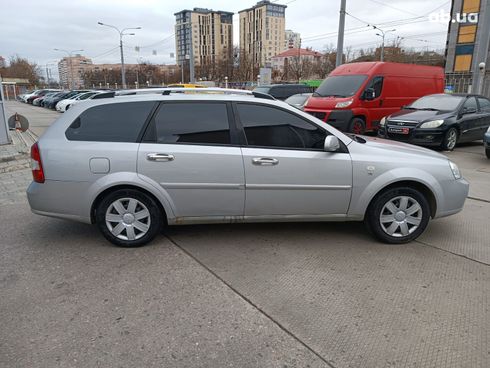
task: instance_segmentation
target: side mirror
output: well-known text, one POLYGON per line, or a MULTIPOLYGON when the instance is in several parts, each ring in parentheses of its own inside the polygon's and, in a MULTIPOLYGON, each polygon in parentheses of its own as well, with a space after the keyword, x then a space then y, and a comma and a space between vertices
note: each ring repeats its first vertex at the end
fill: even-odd
POLYGON ((374 100, 376 97, 376 93, 374 89, 372 88, 368 88, 364 91, 363 95, 363 99, 364 99, 368 101, 374 100))
POLYGON ((473 114, 477 112, 477 109, 476 108, 472 108, 464 107, 461 111, 461 115, 473 114))
POLYGON ((335 152, 339 150, 340 148, 340 142, 338 138, 336 136, 332 135, 328 135, 325 140, 324 145, 324 151, 329 152, 335 152))

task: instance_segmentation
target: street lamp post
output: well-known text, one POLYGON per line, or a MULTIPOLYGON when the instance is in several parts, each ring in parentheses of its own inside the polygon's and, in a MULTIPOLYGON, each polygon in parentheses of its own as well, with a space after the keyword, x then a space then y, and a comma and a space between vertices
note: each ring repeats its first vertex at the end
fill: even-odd
POLYGON ((66 52, 69 58, 70 79, 71 90, 72 89, 74 89, 73 66, 72 63, 72 57, 73 53, 77 52, 81 52, 85 50, 82 49, 78 50, 74 50, 70 51, 63 49, 54 48, 55 51, 66 52))
POLYGON ((373 26, 373 28, 378 30, 381 33, 376 33, 376 35, 381 37, 382 39, 381 53, 380 57, 380 61, 383 62, 384 60, 384 56, 385 38, 386 34, 391 32, 395 32, 396 30, 397 29, 387 30, 389 31, 384 31, 381 29, 375 26, 373 26))
POLYGON ((106 26, 115 29, 119 34, 120 42, 119 42, 121 61, 121 70, 122 84, 122 88, 125 89, 126 87, 125 70, 124 61, 123 44, 122 37, 126 35, 136 35, 133 33, 124 33, 125 31, 130 30, 137 30, 142 28, 140 27, 131 27, 125 28, 121 30, 118 28, 112 25, 107 24, 100 22, 97 23, 102 26, 106 26))

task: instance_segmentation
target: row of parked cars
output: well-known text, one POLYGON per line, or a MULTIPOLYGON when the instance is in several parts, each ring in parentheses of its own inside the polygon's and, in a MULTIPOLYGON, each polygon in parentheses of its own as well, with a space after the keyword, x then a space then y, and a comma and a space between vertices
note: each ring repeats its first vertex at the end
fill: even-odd
MULTIPOLYGON (((255 91, 269 94, 311 114, 326 123, 342 131, 356 134, 377 133, 380 137, 423 146, 438 148, 444 150, 453 150, 457 144, 485 139, 490 141, 490 100, 486 97, 474 94, 444 94, 444 71, 438 67, 393 63, 366 62, 342 65, 334 70, 312 94, 307 85, 274 85, 257 87, 255 91)), ((490 156, 490 143, 486 143, 486 155, 490 156)))
POLYGON ((69 109, 73 105, 79 103, 85 100, 93 99, 94 98, 102 93, 107 93, 107 91, 91 90, 67 90, 45 89, 35 90, 18 96, 19 101, 37 106, 53 109, 59 112, 64 112, 69 109))

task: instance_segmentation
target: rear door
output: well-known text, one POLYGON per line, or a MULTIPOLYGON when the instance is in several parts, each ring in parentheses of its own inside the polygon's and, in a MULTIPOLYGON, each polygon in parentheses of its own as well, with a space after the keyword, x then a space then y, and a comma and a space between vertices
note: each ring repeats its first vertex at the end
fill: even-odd
POLYGON ((244 169, 240 147, 232 145, 232 137, 236 131, 231 123, 231 105, 225 102, 194 101, 162 102, 147 129, 138 151, 138 174, 144 179, 157 183, 168 195, 173 205, 176 216, 181 217, 243 216, 245 191, 244 186, 244 169))
POLYGON ((321 215, 345 215, 348 209, 352 186, 352 167, 350 155, 346 152, 328 153, 323 150, 324 142, 327 132, 322 128, 287 110, 272 106, 255 103, 236 103, 236 110, 239 123, 243 128, 246 136, 247 146, 242 148, 246 180, 245 216, 288 216, 313 217, 321 215))
POLYGON ((478 108, 477 99, 473 96, 469 96, 466 100, 463 105, 460 112, 461 116, 460 121, 460 141, 472 141, 482 139, 482 136, 480 136, 480 120, 483 119, 482 115, 479 113, 478 108), (465 110, 472 110, 475 112, 467 113, 466 114, 465 110))

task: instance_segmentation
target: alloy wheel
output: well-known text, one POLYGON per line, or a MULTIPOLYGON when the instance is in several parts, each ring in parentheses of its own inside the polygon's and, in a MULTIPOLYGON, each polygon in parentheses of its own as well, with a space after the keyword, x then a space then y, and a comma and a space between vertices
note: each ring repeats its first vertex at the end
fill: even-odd
POLYGON ((450 129, 447 135, 446 140, 447 140, 446 145, 447 149, 451 150, 455 148, 457 140, 457 131, 454 129, 450 129))

